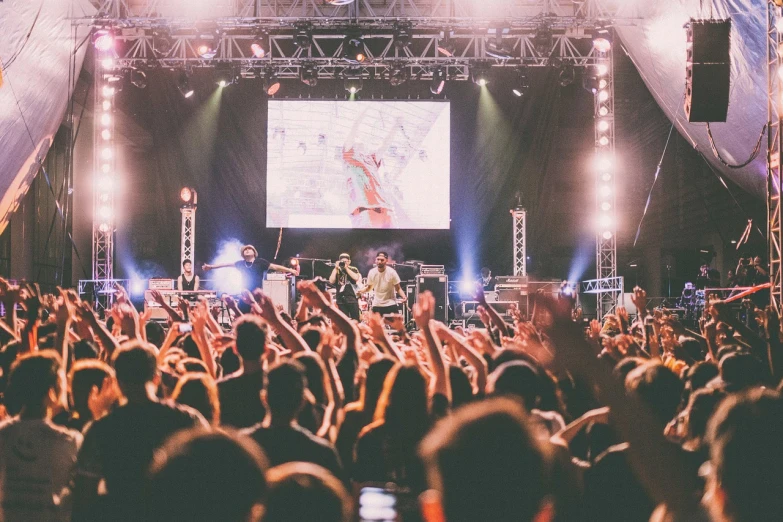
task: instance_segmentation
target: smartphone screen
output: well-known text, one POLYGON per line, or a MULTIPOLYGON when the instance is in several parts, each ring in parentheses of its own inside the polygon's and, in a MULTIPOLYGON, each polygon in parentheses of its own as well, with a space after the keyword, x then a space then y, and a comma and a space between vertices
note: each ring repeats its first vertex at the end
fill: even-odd
POLYGON ((187 333, 192 332, 192 324, 188 323, 181 323, 179 326, 179 332, 182 333, 187 333))
POLYGON ((393 522, 397 521, 397 498, 395 493, 386 489, 378 487, 364 487, 360 490, 359 501, 359 519, 363 522, 393 522))

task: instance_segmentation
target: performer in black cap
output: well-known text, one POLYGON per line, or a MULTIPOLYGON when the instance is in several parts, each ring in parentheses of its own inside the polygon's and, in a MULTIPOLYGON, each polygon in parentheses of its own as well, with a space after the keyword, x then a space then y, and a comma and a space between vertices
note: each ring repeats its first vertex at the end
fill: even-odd
POLYGON ((335 266, 330 275, 329 280, 330 284, 336 287, 337 291, 336 296, 336 303, 339 309, 345 314, 351 318, 358 321, 360 320, 360 312, 357 295, 358 285, 361 278, 361 274, 357 268, 351 265, 351 259, 349 253, 341 253, 335 266))

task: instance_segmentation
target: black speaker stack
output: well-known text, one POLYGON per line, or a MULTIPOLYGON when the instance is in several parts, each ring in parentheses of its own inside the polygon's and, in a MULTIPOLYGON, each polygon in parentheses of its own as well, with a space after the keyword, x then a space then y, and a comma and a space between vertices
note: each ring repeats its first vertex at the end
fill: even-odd
POLYGON ((730 49, 731 20, 692 19, 687 25, 686 89, 684 107, 689 122, 726 122, 730 91, 730 74, 731 70, 730 49))

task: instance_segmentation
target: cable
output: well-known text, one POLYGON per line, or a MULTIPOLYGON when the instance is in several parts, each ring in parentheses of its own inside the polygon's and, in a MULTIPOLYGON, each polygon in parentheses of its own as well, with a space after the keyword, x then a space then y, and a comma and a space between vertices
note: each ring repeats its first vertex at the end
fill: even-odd
POLYGON ((747 161, 738 165, 732 165, 725 161, 720 154, 715 143, 711 130, 709 121, 706 125, 710 145, 713 153, 720 162, 723 165, 728 168, 737 169, 744 168, 757 158, 760 150, 762 139, 767 128, 767 123, 765 123, 760 134, 756 145, 747 161))
POLYGON ((41 0, 35 17, 29 30, 26 35, 24 40, 18 50, 9 58, 7 62, 0 64, 5 72, 11 65, 21 53, 25 47, 28 42, 31 35, 36 25, 42 9, 45 0, 41 0))
POLYGON ((672 122, 664 148, 655 172, 653 183, 649 191, 643 213, 638 226, 633 246, 635 247, 640 236, 641 227, 645 218, 650 204, 653 191, 661 171, 662 165, 673 131, 675 124, 672 122))

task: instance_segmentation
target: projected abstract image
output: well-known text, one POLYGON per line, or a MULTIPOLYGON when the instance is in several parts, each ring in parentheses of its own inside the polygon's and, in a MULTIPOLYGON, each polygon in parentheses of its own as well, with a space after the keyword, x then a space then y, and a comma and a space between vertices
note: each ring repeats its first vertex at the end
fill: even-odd
POLYGON ((450 133, 450 106, 448 102, 412 101, 354 101, 270 100, 268 112, 267 199, 267 227, 313 228, 449 229, 450 133))

